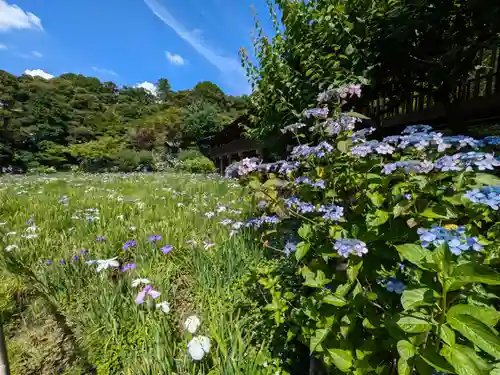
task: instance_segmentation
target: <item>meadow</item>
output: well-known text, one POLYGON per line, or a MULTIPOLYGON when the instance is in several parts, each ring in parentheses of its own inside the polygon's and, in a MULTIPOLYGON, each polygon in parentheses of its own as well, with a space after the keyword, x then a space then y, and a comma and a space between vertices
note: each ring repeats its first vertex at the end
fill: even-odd
POLYGON ((265 361, 266 342, 255 343, 253 336, 259 322, 235 308, 245 296, 236 285, 240 277, 262 258, 262 243, 254 240, 242 223, 248 212, 240 186, 223 178, 176 174, 133 174, 9 176, 0 178, 0 247, 3 253, 0 289, 0 309, 6 337, 12 374, 38 374, 274 374, 280 372, 265 361))

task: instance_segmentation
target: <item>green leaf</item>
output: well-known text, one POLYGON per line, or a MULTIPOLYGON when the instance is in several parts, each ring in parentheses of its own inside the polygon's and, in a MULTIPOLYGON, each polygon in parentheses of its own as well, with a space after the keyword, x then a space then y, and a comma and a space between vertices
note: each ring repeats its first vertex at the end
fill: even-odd
POLYGON ((349 150, 350 145, 352 145, 352 141, 348 140, 342 140, 338 142, 337 143, 337 149, 343 153, 347 153, 349 150))
POLYGON ((406 359, 400 358, 399 359, 397 363, 398 373, 398 375, 411 375, 412 371, 412 367, 411 367, 406 359))
POLYGON ((363 261, 359 258, 351 258, 349 261, 347 269, 347 273, 349 281, 354 282, 356 279, 363 264, 363 261))
POLYGON ((312 228, 310 224, 304 223, 299 229, 298 231, 298 235, 302 238, 307 240, 308 239, 309 239, 312 233, 312 228))
POLYGON ((494 175, 485 173, 477 173, 475 176, 475 182, 480 185, 495 186, 496 186, 500 185, 500 178, 494 175))
POLYGON ((455 340, 456 340, 455 336, 455 332, 447 325, 446 324, 442 324, 439 328, 440 328, 439 334, 441 339, 447 344, 451 346, 455 344, 455 340))
POLYGON ((397 324, 401 330, 405 332, 412 333, 418 333, 427 332, 431 327, 430 321, 428 319, 424 314, 420 313, 414 313, 410 315, 402 316, 397 320, 397 324))
POLYGON ((309 251, 311 246, 310 243, 306 242, 299 242, 297 245, 295 254, 296 260, 300 261, 300 260, 304 258, 304 257, 309 251))
POLYGON ((347 55, 350 55, 354 53, 354 48, 352 44, 348 44, 348 46, 347 46, 345 51, 347 55))
POLYGON ((403 258, 420 267, 424 269, 428 269, 425 264, 426 257, 430 255, 430 251, 416 244, 403 244, 401 245, 397 245, 395 246, 397 250, 403 258))
POLYGON ((478 320, 494 329, 500 319, 500 313, 495 308, 491 307, 481 307, 473 305, 465 304, 460 304, 451 307, 447 313, 447 320, 451 319, 459 315, 468 315, 472 316, 478 320))
POLYGON ((452 327, 454 329, 458 331, 467 338, 474 344, 497 359, 500 359, 500 338, 492 332, 492 330, 486 325, 472 316, 468 315, 456 315, 449 319, 448 322, 452 327))
POLYGON ((486 266, 480 265, 472 262, 468 262, 459 265, 453 268, 446 282, 446 286, 449 291, 453 291, 459 289, 463 286, 473 283, 483 283, 489 285, 500 285, 500 274, 496 272, 492 269, 486 266))
POLYGON ((326 348, 330 358, 336 367, 343 372, 349 372, 352 366, 353 362, 353 357, 351 352, 352 351, 338 348, 326 348))
POLYGON ((457 344, 452 346, 444 346, 440 353, 454 368, 456 373, 459 375, 487 375, 491 368, 486 361, 477 355, 474 350, 469 347, 457 344))
POLYGON ((408 341, 404 340, 401 340, 397 342, 397 349, 400 356, 402 358, 406 360, 414 356, 416 353, 414 346, 408 341))
POLYGON ((436 301, 437 293, 428 288, 420 288, 416 289, 410 289, 404 290, 402 295, 401 300, 404 310, 409 310, 418 307, 432 304, 436 301))
POLYGON ((456 218, 457 216, 456 214, 449 209, 445 207, 441 206, 432 206, 428 207, 422 212, 419 214, 421 215, 428 218, 437 219, 447 219, 456 218))
POLYGON ((389 218, 389 214, 388 212, 377 209, 374 213, 368 213, 366 216, 366 223, 368 227, 377 227, 384 224, 389 218))
POLYGON ((427 363, 434 368, 440 371, 447 373, 453 373, 454 369, 451 365, 447 363, 445 359, 436 353, 435 349, 427 348, 419 353, 420 357, 427 363))
POLYGON ((343 298, 334 294, 328 294, 322 298, 322 302, 338 307, 341 307, 346 305, 347 303, 347 301, 343 298))
POLYGON ((325 273, 321 270, 317 270, 316 273, 312 272, 309 272, 306 276, 306 280, 304 281, 304 285, 307 286, 317 288, 322 288, 326 285, 331 281, 331 279, 326 278, 325 273))
POLYGON ((286 181, 283 180, 278 178, 274 178, 267 180, 262 186, 267 188, 272 187, 282 187, 286 185, 286 181))
POLYGON ((331 331, 331 327, 326 327, 328 328, 316 329, 315 333, 312 337, 311 335, 310 344, 310 352, 313 353, 317 348, 326 338, 330 332, 331 331))
POLYGON ((380 193, 377 191, 375 192, 368 192, 367 195, 368 197, 371 201, 376 207, 381 207, 384 201, 385 201, 385 197, 380 193))

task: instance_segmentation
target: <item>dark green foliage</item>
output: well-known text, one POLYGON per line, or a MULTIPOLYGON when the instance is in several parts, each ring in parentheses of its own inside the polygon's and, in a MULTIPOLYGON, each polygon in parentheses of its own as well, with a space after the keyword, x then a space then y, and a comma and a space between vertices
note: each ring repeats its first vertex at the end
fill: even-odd
MULTIPOLYGON (((51 167, 58 169, 68 169, 73 165, 79 165, 82 169, 90 171, 109 170, 130 171, 153 168, 153 152, 158 155, 165 155, 181 146, 187 146, 210 133, 220 129, 246 110, 247 97, 227 97, 218 86, 210 82, 201 82, 191 90, 173 92, 167 79, 162 78, 158 82, 157 97, 143 88, 119 87, 112 82, 102 82, 95 78, 69 73, 49 80, 24 75, 17 77, 0 69, 0 167, 13 166, 23 170, 51 167)), ((206 167, 208 163, 199 162, 206 167)))
POLYGON ((252 134, 261 137, 294 120, 320 92, 332 87, 342 86, 347 82, 358 82, 366 86, 363 101, 353 100, 348 106, 361 107, 374 99, 387 98, 387 111, 399 105, 414 93, 428 93, 434 101, 444 106, 451 120, 459 121, 458 116, 453 117, 460 105, 453 106, 458 86, 478 70, 492 70, 492 66, 480 66, 479 51, 499 42, 500 24, 494 16, 500 14, 500 2, 492 0, 481 1, 473 0, 415 0, 411 1, 389 0, 334 0, 330 1, 318 0, 300 1, 268 0, 275 29, 275 37, 266 36, 257 21, 254 43, 254 53, 258 64, 253 64, 246 51, 242 50, 242 59, 248 75, 251 79, 254 92, 251 98, 251 109, 253 124, 252 134))

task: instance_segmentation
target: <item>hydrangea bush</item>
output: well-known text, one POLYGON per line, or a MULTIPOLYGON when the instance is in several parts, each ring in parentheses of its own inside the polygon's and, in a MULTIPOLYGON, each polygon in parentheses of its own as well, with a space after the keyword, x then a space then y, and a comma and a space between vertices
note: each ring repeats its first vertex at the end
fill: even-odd
POLYGON ((463 375, 500 374, 500 338, 496 329, 500 314, 497 310, 499 292, 500 180, 492 173, 500 164, 500 160, 494 153, 499 144, 500 137, 473 138, 466 136, 446 136, 425 125, 408 126, 401 134, 377 140, 367 139, 374 129, 362 127, 361 114, 340 112, 348 97, 361 94, 359 86, 350 86, 320 94, 317 107, 307 110, 298 123, 284 127, 283 132, 293 132, 298 143, 287 160, 266 164, 253 157, 232 165, 225 171, 229 177, 237 177, 253 191, 252 197, 260 210, 265 210, 263 217, 250 220, 251 226, 261 228, 265 246, 273 252, 274 260, 256 270, 255 276, 267 316, 290 350, 302 344, 308 347, 312 357, 320 359, 328 371, 361 374, 430 374, 440 372, 463 375))

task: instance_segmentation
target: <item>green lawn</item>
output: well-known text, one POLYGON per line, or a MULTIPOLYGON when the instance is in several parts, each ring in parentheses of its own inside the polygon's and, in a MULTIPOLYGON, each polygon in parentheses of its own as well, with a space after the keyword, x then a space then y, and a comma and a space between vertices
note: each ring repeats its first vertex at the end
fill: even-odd
POLYGON ((231 225, 220 224, 221 220, 245 221, 245 205, 240 188, 236 184, 221 179, 172 174, 134 174, 68 175, 0 177, 0 247, 3 251, 0 291, 0 307, 6 332, 12 373, 21 375, 49 374, 276 374, 276 369, 264 362, 265 344, 252 340, 258 324, 236 308, 245 297, 235 284, 248 268, 261 259, 262 247, 258 241, 252 241, 249 233, 242 229, 231 237, 231 225), (201 361, 194 361, 188 353, 187 344, 193 336, 184 329, 184 320, 196 314, 202 321, 195 335, 208 336, 211 341, 210 350, 201 361), (147 278, 154 289, 162 294, 156 300, 147 295, 144 304, 136 305, 136 296, 146 285, 132 286, 132 280, 147 278), (116 258, 120 266, 97 271, 99 265, 88 261, 116 258), (168 313, 154 305, 166 301, 171 309, 168 313), (136 264, 129 269, 121 272, 125 264, 136 264))

